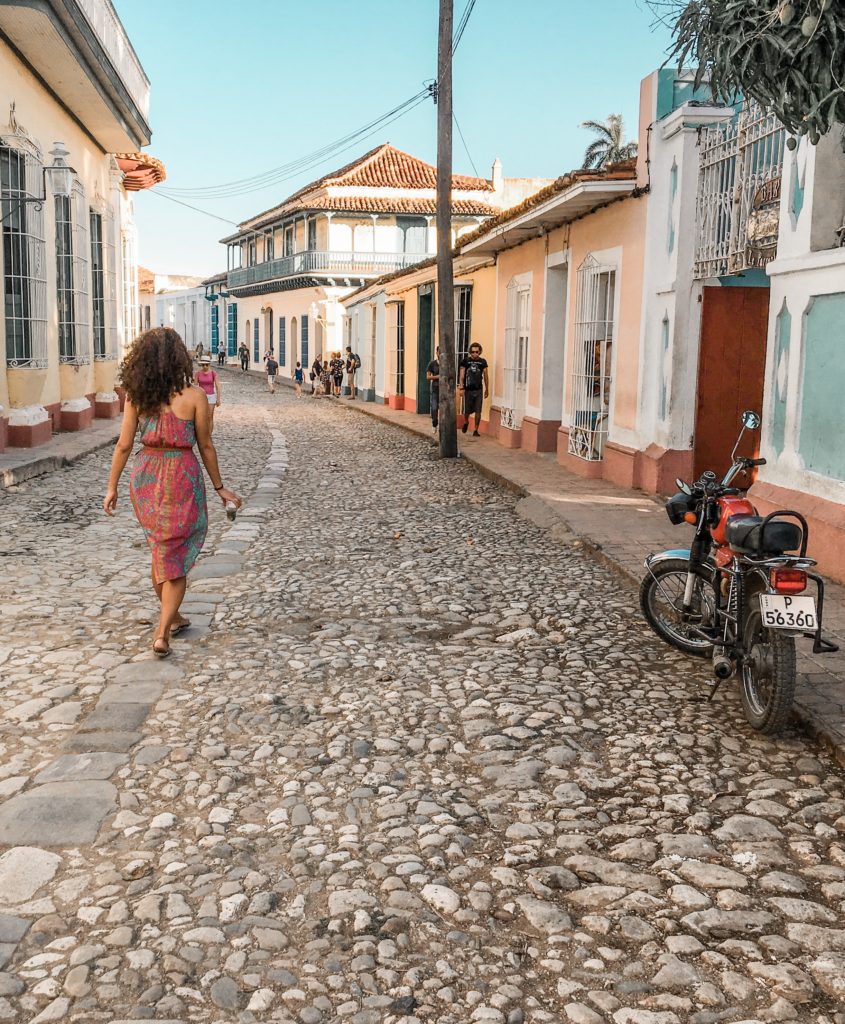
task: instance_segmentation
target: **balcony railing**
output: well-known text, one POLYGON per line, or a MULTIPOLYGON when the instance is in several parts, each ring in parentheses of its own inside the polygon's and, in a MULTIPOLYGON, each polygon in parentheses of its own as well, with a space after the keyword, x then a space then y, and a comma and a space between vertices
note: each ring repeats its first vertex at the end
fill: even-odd
POLYGON ((303 251, 298 253, 228 272, 228 287, 241 287, 303 274, 316 274, 341 277, 373 277, 410 267, 427 258, 429 254, 416 253, 341 252, 335 251, 303 251))
POLYGON ((77 0, 78 5, 114 65, 137 108, 146 120, 149 115, 149 106, 150 84, 137 57, 124 29, 109 0, 77 0))

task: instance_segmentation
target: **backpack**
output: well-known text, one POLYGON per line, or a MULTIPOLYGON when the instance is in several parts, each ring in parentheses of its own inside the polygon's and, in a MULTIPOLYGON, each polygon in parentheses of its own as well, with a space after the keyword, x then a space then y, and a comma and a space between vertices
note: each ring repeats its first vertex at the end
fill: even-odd
POLYGON ((353 353, 351 358, 352 358, 354 369, 356 370, 360 369, 362 364, 361 359, 359 355, 353 353))

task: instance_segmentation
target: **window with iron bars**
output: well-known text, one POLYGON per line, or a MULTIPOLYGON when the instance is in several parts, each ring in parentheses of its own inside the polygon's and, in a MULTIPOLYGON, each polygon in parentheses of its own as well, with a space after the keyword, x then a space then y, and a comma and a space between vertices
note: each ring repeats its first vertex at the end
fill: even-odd
POLYGON ((7 366, 14 368, 42 368, 48 366, 46 252, 43 210, 39 203, 23 203, 23 198, 41 195, 43 161, 37 147, 26 139, 16 136, 0 137, 0 216, 2 220, 4 271, 4 304, 7 366))
POLYGON ((461 361, 468 356, 471 331, 472 285, 462 285, 455 288, 454 295, 456 369, 460 367, 461 361))
POLYGON ((116 358, 116 337, 117 333, 116 310, 116 284, 113 230, 113 218, 109 209, 91 210, 90 220, 93 348, 95 361, 102 361, 116 358))
POLYGON ((279 362, 280 366, 286 366, 286 317, 280 315, 278 324, 279 336, 279 362))
POLYGON ((57 294, 59 339, 59 359, 61 363, 84 364, 90 360, 90 329, 88 314, 88 235, 84 194, 81 184, 76 180, 70 196, 56 196, 54 200, 56 228, 57 294))
POLYGON ((122 235, 121 243, 123 298, 123 327, 124 335, 123 340, 124 348, 127 348, 139 333, 138 306, 137 298, 138 294, 137 262, 135 254, 135 235, 133 230, 122 235))
POLYGON ((392 303, 393 311, 394 346, 395 373, 393 394, 398 395, 403 395, 405 390, 405 302, 400 302, 392 303))

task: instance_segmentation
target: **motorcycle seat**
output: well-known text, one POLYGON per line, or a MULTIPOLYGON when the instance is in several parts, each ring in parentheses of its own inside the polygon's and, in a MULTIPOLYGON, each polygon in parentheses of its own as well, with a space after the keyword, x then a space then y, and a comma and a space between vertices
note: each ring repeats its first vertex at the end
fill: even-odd
POLYGON ((729 519, 725 528, 725 535, 729 545, 736 552, 753 555, 761 553, 768 555, 781 554, 787 551, 797 550, 801 545, 802 531, 796 523, 783 520, 770 520, 766 525, 761 545, 760 533, 764 518, 756 515, 736 515, 729 519))

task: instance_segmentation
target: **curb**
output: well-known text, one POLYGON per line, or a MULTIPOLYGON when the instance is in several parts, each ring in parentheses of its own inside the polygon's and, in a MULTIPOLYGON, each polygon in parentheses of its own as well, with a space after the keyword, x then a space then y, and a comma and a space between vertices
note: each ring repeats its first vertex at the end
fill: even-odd
POLYGON ((0 487, 7 488, 20 484, 26 481, 55 471, 69 466, 90 454, 114 444, 119 434, 94 440, 82 450, 68 455, 46 455, 12 468, 0 471, 0 487))
MULTIPOLYGON (((794 714, 810 737, 824 746, 841 768, 845 768, 845 743, 832 733, 829 725, 815 712, 797 700, 793 704, 794 714)), ((602 545, 585 534, 576 530, 557 512, 553 512, 554 517, 579 541, 585 551, 633 588, 638 589, 640 582, 625 566, 604 551, 602 545)), ((472 466, 486 478, 523 498, 532 498, 549 507, 547 502, 507 477, 481 464, 471 455, 465 455, 462 451, 460 458, 472 466)), ((411 425, 382 418, 363 403, 357 406, 351 403, 345 406, 389 426, 393 426, 424 440, 426 436, 411 425)), ((540 521, 529 513, 527 517, 543 528, 550 529, 546 516, 540 521)))

